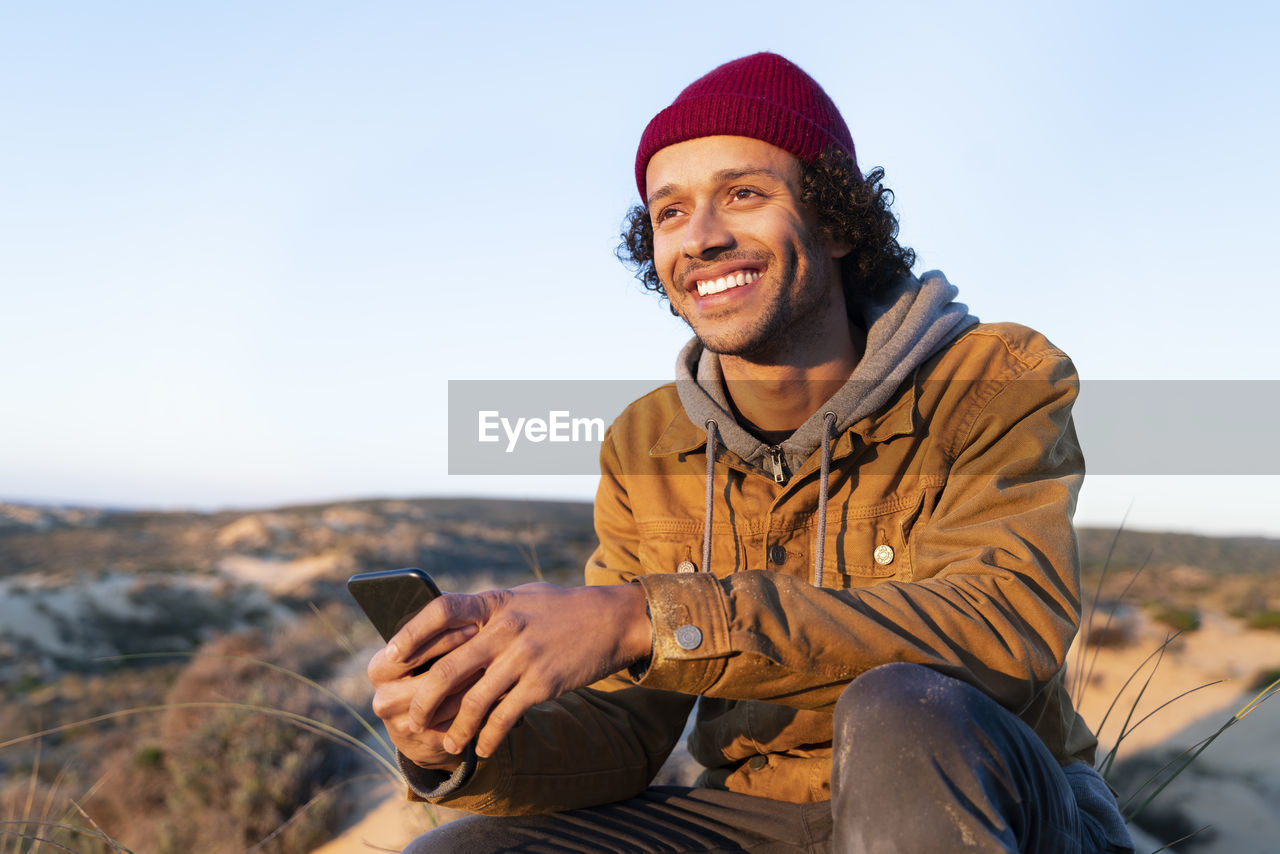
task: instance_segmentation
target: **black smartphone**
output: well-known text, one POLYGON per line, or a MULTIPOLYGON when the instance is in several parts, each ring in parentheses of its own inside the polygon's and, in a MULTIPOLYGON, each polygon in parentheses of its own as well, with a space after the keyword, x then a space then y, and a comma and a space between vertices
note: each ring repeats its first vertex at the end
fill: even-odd
POLYGON ((441 591, 427 573, 417 567, 360 573, 351 576, 347 583, 349 592, 385 641, 389 641, 406 623, 431 601, 441 595, 441 591))

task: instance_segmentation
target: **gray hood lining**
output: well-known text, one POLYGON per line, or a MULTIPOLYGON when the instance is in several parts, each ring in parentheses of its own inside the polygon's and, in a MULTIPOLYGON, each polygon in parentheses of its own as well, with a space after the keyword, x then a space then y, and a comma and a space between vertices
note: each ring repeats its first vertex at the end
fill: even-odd
MULTIPOLYGON (((923 274, 921 279, 906 273, 880 302, 866 305, 867 334, 865 352, 845 384, 780 445, 790 472, 798 471, 823 442, 825 413, 835 413, 835 436, 848 430, 852 425, 883 407, 912 372, 932 355, 978 321, 963 304, 955 301, 958 291, 938 270, 923 274)), ((676 386, 684 409, 692 422, 703 427, 708 420, 716 420, 721 443, 748 464, 766 473, 765 460, 768 446, 741 426, 732 415, 718 356, 706 350, 695 337, 681 350, 676 363, 676 386)))

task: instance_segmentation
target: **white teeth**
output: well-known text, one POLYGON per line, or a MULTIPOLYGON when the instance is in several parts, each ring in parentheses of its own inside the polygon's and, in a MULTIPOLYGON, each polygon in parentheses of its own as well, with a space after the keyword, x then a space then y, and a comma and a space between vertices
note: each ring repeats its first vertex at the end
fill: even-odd
POLYGON ((700 296, 705 296, 722 292, 731 288, 738 287, 758 281, 760 274, 756 271, 740 272, 713 280, 697 281, 697 289, 700 296))

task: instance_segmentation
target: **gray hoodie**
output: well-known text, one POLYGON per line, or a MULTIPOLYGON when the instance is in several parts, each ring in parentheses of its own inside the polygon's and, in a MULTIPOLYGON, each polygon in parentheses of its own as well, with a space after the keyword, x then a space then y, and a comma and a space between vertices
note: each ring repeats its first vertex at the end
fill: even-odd
MULTIPOLYGON (((836 435, 884 405, 913 370, 977 321, 964 304, 954 301, 959 291, 939 271, 929 271, 919 279, 907 273, 878 301, 864 305, 864 320, 867 331, 865 351, 846 383, 780 446, 789 472, 795 472, 820 447, 824 434, 823 414, 836 413, 836 435)), ((722 443, 749 464, 769 474, 768 446, 737 423, 731 412, 718 355, 704 349, 696 337, 681 350, 676 363, 677 392, 688 416, 698 426, 715 419, 722 443)))

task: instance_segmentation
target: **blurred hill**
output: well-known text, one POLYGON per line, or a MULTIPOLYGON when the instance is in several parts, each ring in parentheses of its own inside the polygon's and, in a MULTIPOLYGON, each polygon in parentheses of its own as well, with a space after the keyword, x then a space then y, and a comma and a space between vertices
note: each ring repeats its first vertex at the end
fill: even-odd
POLYGON ((364 570, 421 564, 423 568, 464 576, 481 569, 501 571, 525 566, 524 549, 537 548, 548 564, 580 564, 592 546, 591 507, 587 503, 472 499, 421 499, 348 501, 254 511, 186 512, 132 511, 92 508, 44 507, 0 502, 0 577, 31 572, 43 574, 164 571, 205 573, 218 571, 226 557, 241 555, 281 562, 327 554, 364 570))
POLYGON ((1280 564, 1280 539, 1257 537, 1216 537, 1179 533, 1138 531, 1126 528, 1118 538, 1116 528, 1078 528, 1082 568, 1086 572, 1100 568, 1110 555, 1111 569, 1117 571, 1134 569, 1146 563, 1154 567, 1169 566, 1190 566, 1205 570, 1216 576, 1247 574, 1258 575, 1274 571, 1280 564))

